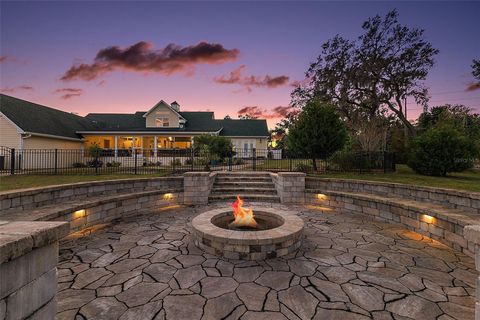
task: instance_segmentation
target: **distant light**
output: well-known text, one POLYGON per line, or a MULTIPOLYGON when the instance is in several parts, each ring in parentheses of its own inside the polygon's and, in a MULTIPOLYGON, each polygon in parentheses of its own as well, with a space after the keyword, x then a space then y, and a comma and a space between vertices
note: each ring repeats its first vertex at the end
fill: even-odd
POLYGON ((86 213, 85 209, 80 209, 82 210, 78 210, 74 212, 73 213, 73 217, 76 218, 80 218, 85 216, 86 214, 86 213))
POLYGON ((318 195, 317 193, 317 199, 322 200, 324 200, 328 199, 328 196, 324 194, 319 193, 318 195))
POLYGON ((163 197, 165 200, 169 200, 173 198, 173 194, 171 193, 165 193, 163 196, 163 197))
POLYGON ((421 217, 421 219, 422 221, 430 224, 434 222, 435 220, 435 218, 429 215, 423 214, 421 217))

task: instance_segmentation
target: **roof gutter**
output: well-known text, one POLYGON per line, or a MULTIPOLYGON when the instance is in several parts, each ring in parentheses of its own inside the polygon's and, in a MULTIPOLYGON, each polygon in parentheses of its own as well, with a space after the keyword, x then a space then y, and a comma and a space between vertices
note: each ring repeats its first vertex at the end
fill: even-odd
POLYGON ((65 140, 83 142, 84 140, 85 139, 67 137, 54 135, 38 133, 30 132, 25 132, 26 136, 22 137, 22 138, 26 139, 31 137, 34 136, 44 137, 49 138, 65 140))
POLYGON ((184 131, 186 132, 166 131, 76 131, 76 133, 81 134, 121 134, 136 135, 141 134, 160 135, 158 134, 174 136, 181 135, 203 134, 218 134, 223 129, 221 129, 217 131, 192 132, 190 132, 184 131))

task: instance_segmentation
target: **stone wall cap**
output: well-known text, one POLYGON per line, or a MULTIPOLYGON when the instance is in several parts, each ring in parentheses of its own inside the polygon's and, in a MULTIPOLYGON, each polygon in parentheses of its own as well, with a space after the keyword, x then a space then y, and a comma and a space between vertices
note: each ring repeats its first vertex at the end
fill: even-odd
POLYGON ((306 179, 309 180, 313 180, 329 182, 350 183, 355 183, 369 185, 385 186, 396 187, 400 187, 413 190, 422 191, 426 191, 446 194, 453 195, 475 199, 480 199, 480 192, 476 192, 465 190, 461 190, 446 188, 442 188, 423 186, 407 184, 390 182, 385 182, 368 180, 348 179, 326 178, 317 177, 311 176, 307 176, 306 179))
POLYGON ((305 173, 301 172, 278 172, 278 175, 281 176, 301 176, 305 177, 306 175, 305 173))
POLYGON ((23 221, 0 221, 0 263, 2 263, 19 257, 33 250, 33 249, 45 246, 55 242, 67 235, 70 230, 69 222, 59 222, 43 221, 39 222, 23 221))
POLYGON ((130 183, 149 181, 166 181, 183 180, 183 176, 179 175, 180 176, 153 177, 133 178, 117 179, 96 181, 80 182, 68 184, 53 185, 40 187, 29 188, 12 190, 0 192, 0 200, 22 196, 34 195, 39 193, 55 191, 60 190, 65 190, 75 188, 109 185, 115 184, 130 183))
POLYGON ((189 172, 186 172, 185 171, 184 176, 209 176, 210 174, 210 172, 200 171, 196 172, 198 171, 193 171, 189 172))

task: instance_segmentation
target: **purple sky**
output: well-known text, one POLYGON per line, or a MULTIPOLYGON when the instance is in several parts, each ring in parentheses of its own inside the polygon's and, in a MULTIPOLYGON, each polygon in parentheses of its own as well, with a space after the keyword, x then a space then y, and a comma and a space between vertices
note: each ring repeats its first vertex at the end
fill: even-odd
MULTIPOLYGON (((276 107, 289 105, 292 82, 302 80, 309 63, 319 54, 322 43, 337 34, 354 39, 361 33, 361 23, 369 17, 397 8, 401 23, 426 29, 426 38, 441 51, 426 83, 430 89, 432 105, 447 103, 462 103, 480 112, 480 90, 465 92, 466 88, 473 80, 469 69, 473 58, 480 58, 479 21, 480 2, 261 2, 84 2, 7 2, 1 1, 0 86, 3 93, 83 115, 92 112, 131 112, 148 109, 162 98, 169 103, 176 99, 184 110, 213 110, 218 118, 228 115, 236 118, 238 110, 247 107, 259 107, 270 119, 268 125, 272 126, 283 109, 276 107), (114 46, 119 48, 106 50, 95 61, 98 51, 114 46), (144 43, 125 51, 140 41, 144 43)), ((415 119, 421 109, 412 104, 408 115, 415 119)))

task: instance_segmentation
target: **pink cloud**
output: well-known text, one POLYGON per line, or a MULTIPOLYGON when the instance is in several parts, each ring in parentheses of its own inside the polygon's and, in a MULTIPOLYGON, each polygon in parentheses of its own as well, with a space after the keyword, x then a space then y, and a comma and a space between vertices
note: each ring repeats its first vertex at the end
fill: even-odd
POLYGON ((165 48, 157 50, 153 49, 153 44, 142 41, 126 48, 121 48, 117 46, 108 47, 100 50, 91 64, 87 64, 83 63, 74 65, 60 78, 65 81, 77 79, 88 81, 95 79, 101 75, 118 70, 124 70, 136 72, 158 73, 167 76, 179 72, 192 73, 196 64, 220 64, 228 61, 232 61, 236 60, 239 54, 239 49, 225 49, 222 44, 214 43, 201 42, 197 44, 184 47, 173 44, 169 44, 165 48))

